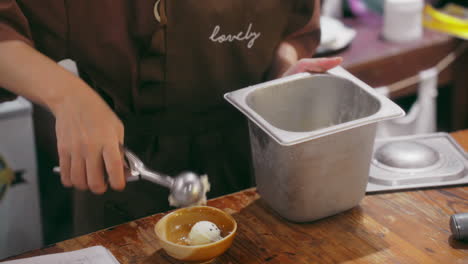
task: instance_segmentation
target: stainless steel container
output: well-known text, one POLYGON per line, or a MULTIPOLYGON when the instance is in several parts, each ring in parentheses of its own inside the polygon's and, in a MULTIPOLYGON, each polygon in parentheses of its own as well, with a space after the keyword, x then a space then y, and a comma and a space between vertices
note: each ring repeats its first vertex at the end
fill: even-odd
POLYGON ((263 199, 282 216, 292 221, 302 222, 315 220, 338 213, 358 205, 365 194, 376 129, 376 122, 405 115, 403 110, 388 99, 378 94, 370 87, 340 67, 336 67, 325 74, 315 74, 303 73, 249 87, 226 94, 225 98, 248 117, 251 143, 257 188, 263 199))

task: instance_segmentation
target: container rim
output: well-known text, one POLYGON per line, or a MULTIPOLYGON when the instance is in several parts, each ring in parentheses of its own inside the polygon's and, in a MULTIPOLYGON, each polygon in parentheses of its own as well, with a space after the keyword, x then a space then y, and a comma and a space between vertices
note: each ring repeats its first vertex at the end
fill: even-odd
POLYGON ((339 132, 381 121, 404 116, 405 112, 396 104, 388 98, 380 94, 371 87, 363 82, 339 66, 328 71, 325 74, 301 73, 262 83, 234 91, 225 94, 224 98, 246 116, 279 144, 285 146, 290 146, 339 132), (368 116, 339 124, 310 131, 304 132, 300 132, 288 131, 275 127, 249 107, 246 101, 247 97, 253 92, 260 89, 264 89, 272 86, 282 84, 293 81, 322 75, 330 76, 334 76, 346 79, 352 82, 369 95, 378 101, 380 106, 378 111, 368 116))

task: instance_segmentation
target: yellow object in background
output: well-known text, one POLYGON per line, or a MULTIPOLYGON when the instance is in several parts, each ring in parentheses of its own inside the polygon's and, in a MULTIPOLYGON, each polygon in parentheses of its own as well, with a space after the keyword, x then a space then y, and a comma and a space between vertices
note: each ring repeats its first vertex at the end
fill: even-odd
POLYGON ((427 28, 446 33, 461 38, 468 40, 468 9, 454 4, 448 4, 442 10, 437 10, 432 7, 428 5, 425 7, 424 12, 423 25, 427 28))
POLYGON ((13 170, 9 168, 4 159, 0 156, 0 201, 1 201, 10 185, 11 185, 15 178, 13 170))

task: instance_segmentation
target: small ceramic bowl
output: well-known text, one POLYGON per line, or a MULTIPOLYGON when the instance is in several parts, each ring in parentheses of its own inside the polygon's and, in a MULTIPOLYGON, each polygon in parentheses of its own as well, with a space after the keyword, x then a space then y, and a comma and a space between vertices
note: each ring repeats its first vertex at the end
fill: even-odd
POLYGON ((233 217, 225 212, 216 208, 207 206, 196 206, 179 209, 163 217, 155 226, 155 232, 161 247, 165 250, 167 254, 174 258, 185 262, 198 263, 209 263, 222 254, 231 246, 237 230, 237 224, 233 217), (201 245, 193 246, 187 244, 186 239, 193 225, 200 221, 210 221, 217 225, 221 232, 222 239, 215 242, 201 245))

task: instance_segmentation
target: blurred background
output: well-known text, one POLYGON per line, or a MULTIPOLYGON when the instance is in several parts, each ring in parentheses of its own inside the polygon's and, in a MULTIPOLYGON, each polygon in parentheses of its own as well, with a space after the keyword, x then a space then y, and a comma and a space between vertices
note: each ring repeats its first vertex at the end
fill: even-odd
MULTIPOLYGON (((408 112, 406 117, 381 124, 378 131, 379 137, 429 133, 440 131, 449 132, 468 128, 468 27, 468 1, 378 0, 323 0, 321 17, 322 38, 316 56, 342 56, 344 60, 343 66, 359 78, 396 102, 408 112)), ((8 190, 0 190, 6 192, 0 203, 0 258, 16 254, 79 235, 73 228, 77 223, 73 223, 74 191, 62 187, 58 176, 52 172, 52 168, 58 165, 53 118, 49 112, 21 98, 0 105, 0 185, 3 179, 11 179, 8 190)), ((62 61, 63 66, 77 73, 72 61, 62 61)))

